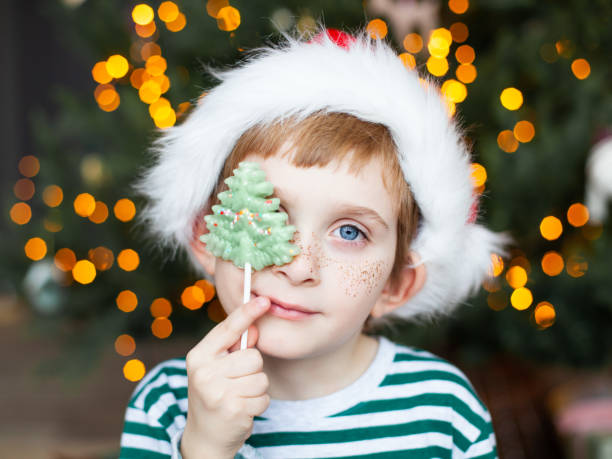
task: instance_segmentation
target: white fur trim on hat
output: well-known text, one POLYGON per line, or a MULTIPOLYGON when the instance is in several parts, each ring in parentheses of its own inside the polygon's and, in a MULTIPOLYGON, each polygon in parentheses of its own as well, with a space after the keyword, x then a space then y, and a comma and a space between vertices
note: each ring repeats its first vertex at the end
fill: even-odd
POLYGON ((437 86, 432 80, 421 84, 417 72, 406 68, 391 47, 382 40, 371 39, 364 30, 348 48, 338 46, 325 33, 322 40, 312 43, 286 36, 284 44, 255 50, 246 60, 231 70, 215 73, 221 82, 206 95, 182 124, 163 130, 151 149, 157 160, 142 176, 135 188, 149 200, 139 219, 158 239, 160 245, 189 250, 194 220, 210 197, 225 161, 240 136, 254 125, 293 115, 303 118, 320 110, 348 113, 363 120, 388 126, 399 152, 399 162, 422 214, 422 220, 411 249, 418 253, 427 270, 427 279, 421 291, 393 314, 404 318, 427 317, 449 312, 479 288, 491 264, 491 253, 505 254, 504 245, 512 240, 505 234, 497 234, 469 220, 473 197, 469 153, 458 128, 448 113, 437 86))

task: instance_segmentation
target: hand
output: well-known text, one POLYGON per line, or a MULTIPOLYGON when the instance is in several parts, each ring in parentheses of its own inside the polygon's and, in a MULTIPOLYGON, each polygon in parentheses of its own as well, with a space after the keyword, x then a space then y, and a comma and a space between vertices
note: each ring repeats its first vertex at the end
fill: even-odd
POLYGON ((271 305, 267 297, 257 297, 235 310, 223 321, 216 326, 195 346, 187 353, 186 364, 188 379, 188 416, 181 442, 181 452, 185 459, 203 457, 232 458, 251 434, 254 415, 260 415, 269 407, 270 398, 266 391, 269 384, 268 378, 263 371, 263 359, 259 350, 254 348, 258 338, 258 331, 253 322, 265 313, 271 305), (247 349, 240 350, 241 335, 248 329, 247 349))

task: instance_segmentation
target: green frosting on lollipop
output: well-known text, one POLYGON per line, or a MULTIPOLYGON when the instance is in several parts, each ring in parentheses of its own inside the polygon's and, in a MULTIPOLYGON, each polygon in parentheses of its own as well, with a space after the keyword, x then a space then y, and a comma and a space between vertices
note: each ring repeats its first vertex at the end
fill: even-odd
POLYGON ((268 198, 273 192, 273 185, 265 180, 265 173, 257 162, 239 162, 239 169, 234 169, 234 175, 224 180, 230 189, 217 194, 222 204, 212 206, 213 214, 204 217, 209 233, 201 236, 200 240, 206 244, 209 251, 216 256, 233 262, 237 266, 243 269, 248 261, 256 271, 273 264, 278 266, 288 263, 300 252, 298 247, 289 242, 293 237, 296 227, 286 224, 289 215, 283 212, 278 212, 280 198, 268 198))

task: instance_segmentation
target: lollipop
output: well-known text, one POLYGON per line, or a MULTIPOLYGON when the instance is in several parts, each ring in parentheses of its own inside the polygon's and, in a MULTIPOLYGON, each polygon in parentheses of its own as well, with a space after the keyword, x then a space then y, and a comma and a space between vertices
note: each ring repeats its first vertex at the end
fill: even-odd
MULTIPOLYGON (((224 180, 230 189, 217 194, 221 204, 212 206, 213 214, 204 217, 209 233, 200 236, 200 240, 205 243, 212 254, 225 260, 230 260, 238 267, 244 269, 244 279, 243 302, 248 302, 250 298, 251 268, 258 270, 273 264, 279 266, 290 262, 299 252, 299 248, 289 242, 293 237, 296 227, 286 224, 289 215, 278 211, 280 198, 268 198, 273 192, 273 185, 265 180, 265 174, 258 163, 242 161, 237 169, 233 169, 234 175, 224 180)), ((241 336, 241 350, 247 347, 248 330, 241 336)))

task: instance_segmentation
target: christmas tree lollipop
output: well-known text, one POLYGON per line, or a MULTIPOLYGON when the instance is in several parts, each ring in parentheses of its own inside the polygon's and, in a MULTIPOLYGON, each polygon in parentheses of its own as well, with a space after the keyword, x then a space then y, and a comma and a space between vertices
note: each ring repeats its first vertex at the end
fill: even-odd
MULTIPOLYGON (((200 240, 206 244, 209 251, 214 255, 233 262, 237 266, 244 269, 244 279, 243 302, 248 302, 250 298, 251 269, 260 270, 272 264, 280 266, 289 262, 299 253, 299 248, 289 242, 292 238, 296 227, 286 224, 288 214, 278 211, 280 199, 267 197, 273 193, 273 185, 265 180, 265 174, 257 162, 240 162, 238 169, 234 169, 234 175, 224 180, 230 189, 217 194, 222 204, 212 207, 213 214, 204 217, 209 233, 201 236, 200 240)), ((241 336, 241 349, 245 349, 247 345, 248 330, 241 336)))

